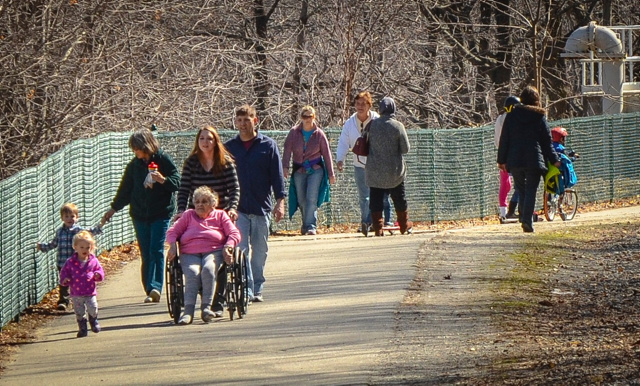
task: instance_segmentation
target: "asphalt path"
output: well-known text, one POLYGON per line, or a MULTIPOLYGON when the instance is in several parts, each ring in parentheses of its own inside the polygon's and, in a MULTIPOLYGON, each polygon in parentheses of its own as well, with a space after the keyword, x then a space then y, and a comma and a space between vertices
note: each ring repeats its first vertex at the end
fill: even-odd
POLYGON ((180 384, 184 385, 221 384, 368 384, 375 371, 382 352, 389 349, 394 333, 394 312, 402 300, 414 276, 416 258, 421 245, 435 233, 419 233, 407 236, 398 235, 376 238, 352 234, 271 238, 266 273, 265 302, 251 305, 247 317, 230 321, 227 315, 208 324, 202 322, 197 311, 192 325, 177 327, 169 317, 164 294, 159 304, 145 304, 139 276, 139 261, 133 262, 101 285, 98 290, 99 314, 102 332, 78 339, 74 313, 66 314, 40 330, 38 341, 21 346, 0 379, 0 385, 151 384, 180 384))

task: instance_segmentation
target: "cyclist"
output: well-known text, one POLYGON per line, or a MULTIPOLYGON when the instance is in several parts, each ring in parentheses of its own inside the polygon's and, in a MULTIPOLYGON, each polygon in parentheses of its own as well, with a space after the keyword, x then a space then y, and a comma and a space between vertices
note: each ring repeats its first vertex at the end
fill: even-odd
POLYGON ((564 190, 573 186, 577 183, 577 178, 573 166, 573 161, 579 158, 579 154, 569 149, 568 151, 565 146, 565 140, 568 135, 568 133, 566 129, 562 127, 556 127, 551 130, 553 148, 558 155, 561 161, 561 166, 559 167, 561 178, 561 182, 557 187, 557 193, 560 194, 564 193, 564 190))
POLYGON ((568 133, 566 129, 562 127, 556 127, 551 130, 552 139, 552 143, 555 151, 559 154, 564 154, 569 157, 570 161, 574 161, 579 158, 579 154, 575 152, 570 149, 568 153, 565 151, 567 150, 565 146, 565 140, 568 135, 568 133))

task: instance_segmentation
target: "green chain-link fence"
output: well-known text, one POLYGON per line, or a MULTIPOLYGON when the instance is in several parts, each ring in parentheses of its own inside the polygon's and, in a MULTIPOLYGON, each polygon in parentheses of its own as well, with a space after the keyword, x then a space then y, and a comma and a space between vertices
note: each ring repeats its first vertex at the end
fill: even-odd
MULTIPOLYGON (((16 317, 27 307, 40 301, 57 284, 56 251, 41 253, 34 248, 37 242, 50 241, 61 224, 59 209, 65 202, 74 202, 80 208, 80 226, 95 225, 107 209, 115 193, 125 166, 133 155, 127 145, 130 133, 107 133, 92 139, 75 141, 53 155, 36 167, 28 169, 0 182, 0 328, 16 317)), ((434 222, 446 220, 477 218, 497 214, 498 175, 493 126, 452 130, 438 130, 424 129, 408 130, 412 151, 407 155, 408 177, 406 184, 410 215, 413 220, 434 222)), ((568 145, 582 155, 575 165, 579 181, 577 189, 581 203, 629 197, 640 194, 640 114, 625 114, 617 116, 582 118, 553 122, 551 127, 561 125, 569 130, 568 145)), ((351 162, 348 157, 346 172, 339 174, 336 185, 332 186, 332 202, 320 208, 320 222, 325 225, 359 222, 359 209, 351 162)), ((134 240, 134 233, 126 207, 114 216, 97 239, 99 249, 107 249, 134 240)), ((158 137, 164 150, 171 154, 179 168, 193 145, 196 131, 174 133, 159 133, 158 137)), ((298 214, 292 219, 276 224, 275 229, 299 229, 300 219, 298 214)), ((337 146, 340 128, 326 129, 333 150, 337 146)), ((282 146, 287 132, 274 131, 265 133, 273 138, 282 146)), ((224 141, 233 137, 237 132, 227 130, 219 132, 224 141)))

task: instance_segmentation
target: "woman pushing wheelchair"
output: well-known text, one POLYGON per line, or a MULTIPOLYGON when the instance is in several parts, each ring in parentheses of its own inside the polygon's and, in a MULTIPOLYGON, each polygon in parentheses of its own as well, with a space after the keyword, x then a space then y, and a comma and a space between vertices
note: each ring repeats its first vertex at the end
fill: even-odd
POLYGON ((178 322, 182 325, 192 324, 198 292, 202 286, 201 303, 201 320, 208 324, 213 318, 222 316, 222 310, 211 311, 211 305, 213 300, 216 272, 218 267, 224 262, 231 263, 233 250, 240 241, 240 233, 224 210, 215 209, 218 201, 217 195, 208 186, 201 186, 194 191, 193 196, 194 209, 187 210, 167 232, 167 241, 170 245, 166 258, 171 261, 177 257, 178 252, 177 243, 181 243, 179 261, 185 278, 184 299, 184 311, 178 322))

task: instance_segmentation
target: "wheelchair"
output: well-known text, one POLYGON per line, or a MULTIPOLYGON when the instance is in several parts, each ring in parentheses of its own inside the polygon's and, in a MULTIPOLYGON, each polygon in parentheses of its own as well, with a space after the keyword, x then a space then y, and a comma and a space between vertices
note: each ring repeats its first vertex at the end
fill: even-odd
POLYGON ((237 246, 233 251, 232 264, 224 263, 219 267, 217 275, 217 286, 223 286, 225 292, 217 291, 216 296, 221 296, 225 299, 226 305, 230 320, 233 320, 236 313, 240 320, 247 314, 249 301, 248 290, 248 273, 247 260, 243 251, 237 246))
MULTIPOLYGON (((231 264, 223 263, 218 269, 216 276, 216 290, 214 296, 214 305, 218 296, 222 297, 229 313, 230 320, 233 320, 235 313, 241 319, 247 314, 248 308, 248 270, 246 257, 240 248, 236 247, 233 252, 233 259, 231 264)), ((184 278, 178 256, 172 261, 166 263, 166 293, 168 309, 169 313, 175 324, 178 324, 182 310, 184 307, 184 278)))

